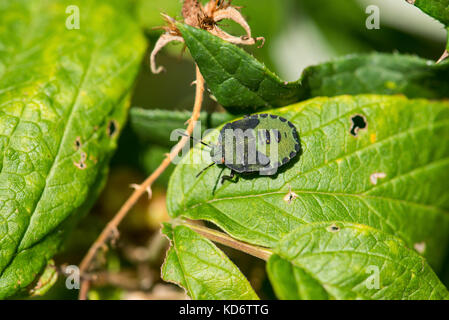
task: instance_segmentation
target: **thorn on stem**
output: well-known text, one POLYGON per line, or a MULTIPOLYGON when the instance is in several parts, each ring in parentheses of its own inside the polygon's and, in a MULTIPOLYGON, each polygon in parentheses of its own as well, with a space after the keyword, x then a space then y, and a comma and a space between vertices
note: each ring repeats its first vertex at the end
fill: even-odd
POLYGON ((110 241, 112 246, 115 247, 116 247, 117 241, 120 235, 119 231, 118 231, 117 227, 113 227, 111 230, 110 241))
MULTIPOLYGON (((146 190, 146 191, 148 194, 148 199, 151 199, 152 197, 152 191, 151 187, 147 187, 146 190)), ((141 188, 141 185, 137 184, 132 184, 129 186, 135 190, 137 190, 141 188)))
POLYGON ((168 15, 164 13, 160 12, 162 13, 160 13, 163 18, 170 23, 174 23, 172 24, 176 23, 176 20, 168 15))
POLYGON ((436 63, 437 64, 441 63, 443 61, 449 57, 449 53, 447 49, 446 49, 442 55, 438 60, 436 63))
POLYGON ((101 248, 103 252, 107 252, 109 248, 108 247, 106 243, 103 243, 101 246, 101 248))

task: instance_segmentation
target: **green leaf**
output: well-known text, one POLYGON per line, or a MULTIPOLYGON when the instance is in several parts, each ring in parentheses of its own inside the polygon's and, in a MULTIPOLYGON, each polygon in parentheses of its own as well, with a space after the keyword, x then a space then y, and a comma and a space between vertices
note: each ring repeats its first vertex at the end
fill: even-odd
POLYGON ((299 82, 285 83, 263 65, 246 52, 234 45, 224 41, 206 31, 183 24, 178 22, 177 26, 181 32, 193 58, 199 67, 210 89, 220 104, 232 113, 242 113, 286 105, 299 100, 304 94, 299 82))
POLYGON ((275 250, 276 254, 271 257, 267 265, 268 274, 278 297, 282 299, 409 299, 415 300, 442 299, 449 299, 449 293, 423 257, 406 246, 404 242, 393 236, 365 225, 350 223, 341 223, 321 222, 302 226, 281 239, 275 250))
POLYGON ((432 17, 436 19, 445 25, 447 33, 448 39, 446 45, 446 53, 449 48, 449 0, 415 0, 413 4, 426 13, 432 17))
POLYGON ((327 96, 335 96, 345 94, 353 94, 370 93, 394 95, 401 94, 411 98, 443 99, 449 97, 449 63, 435 64, 435 61, 425 60, 417 57, 397 54, 383 54, 376 53, 365 55, 354 55, 341 58, 315 66, 307 67, 302 76, 302 85, 307 88, 308 97, 327 96))
POLYGON ((107 165, 116 145, 118 135, 126 116, 129 92, 138 69, 145 46, 140 30, 130 18, 121 1, 62 0, 54 1, 7 0, 0 5, 0 107, 0 298, 11 295, 28 286, 44 268, 48 261, 57 251, 66 233, 84 213, 88 211, 102 187, 107 171, 107 165), (70 5, 77 5, 80 12, 80 29, 66 29, 66 8, 70 5))
POLYGON ((58 278, 58 271, 56 266, 55 265, 53 260, 50 260, 48 264, 42 273, 34 288, 29 291, 31 292, 29 292, 31 296, 42 296, 47 293, 56 282, 58 278))
MULTIPOLYGON (((170 141, 170 136, 174 130, 184 131, 186 126, 186 121, 190 119, 191 115, 191 111, 174 111, 170 110, 146 109, 136 107, 130 108, 130 122, 132 128, 141 140, 165 146, 171 146, 178 141, 170 141)), ((232 120, 234 116, 227 113, 213 113, 201 112, 200 118, 197 120, 201 122, 201 126, 197 125, 196 128, 201 130, 201 134, 207 129, 216 127, 225 122, 232 120)))
MULTIPOLYGON (((204 219, 214 223, 236 238, 253 244, 270 247, 275 246, 280 238, 303 224, 325 221, 344 221, 365 224, 403 239, 410 248, 418 248, 436 270, 440 268, 449 238, 449 193, 446 188, 449 177, 449 145, 441 142, 449 139, 449 104, 445 102, 431 102, 427 100, 409 100, 405 97, 391 96, 362 95, 353 97, 318 98, 269 112, 292 121, 299 133, 303 151, 301 157, 282 168, 275 177, 242 175, 236 184, 228 181, 221 185, 219 179, 220 174, 229 174, 229 170, 214 165, 198 178, 194 177, 211 162, 207 148, 196 146, 177 166, 170 180, 167 198, 168 210, 172 217, 183 216, 193 219, 204 219), (367 127, 355 137, 350 133, 353 125, 351 118, 356 115, 360 115, 366 118, 367 127), (298 196, 289 202, 285 199, 290 189, 298 196)), ((209 143, 217 143, 218 129, 203 139, 209 143)))
POLYGON ((449 0, 415 0, 414 5, 427 14, 434 18, 438 20, 446 26, 449 26, 449 0))
POLYGON ((167 235, 171 242, 171 248, 167 251, 166 259, 162 268, 162 276, 164 280, 175 283, 186 289, 190 297, 197 300, 213 299, 228 300, 254 300, 258 299, 256 294, 244 276, 238 269, 226 256, 223 252, 216 247, 213 243, 199 235, 187 227, 180 225, 173 227, 168 224, 164 224, 163 233, 167 235))
POLYGON ((236 114, 241 114, 259 111, 270 108, 276 108, 317 96, 332 96, 344 94, 360 94, 364 93, 387 94, 403 94, 411 98, 420 97, 432 99, 448 97, 449 84, 446 80, 449 76, 449 63, 437 65, 433 62, 411 56, 394 54, 381 54, 377 53, 340 58, 327 63, 307 68, 299 81, 287 83, 282 81, 262 64, 240 48, 224 41, 203 30, 198 29, 182 24, 178 24, 191 54, 198 65, 210 89, 219 102, 229 111, 236 114))
POLYGON ((329 300, 329 295, 319 281, 312 277, 304 271, 304 269, 296 267, 276 254, 273 254, 268 261, 267 266, 267 272, 271 283, 277 297, 282 300, 329 300))

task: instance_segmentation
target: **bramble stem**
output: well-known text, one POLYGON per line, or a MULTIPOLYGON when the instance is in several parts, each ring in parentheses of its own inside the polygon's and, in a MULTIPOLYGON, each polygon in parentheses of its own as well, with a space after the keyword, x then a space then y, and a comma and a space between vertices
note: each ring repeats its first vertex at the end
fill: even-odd
MULTIPOLYGON (((135 190, 119 210, 112 220, 111 219, 99 236, 89 249, 86 255, 82 260, 79 267, 81 276, 88 271, 88 269, 98 250, 104 246, 111 237, 117 236, 117 230, 118 226, 125 217, 129 211, 143 194, 148 191, 151 197, 151 186, 166 169, 172 161, 189 141, 189 137, 193 132, 196 121, 199 119, 201 109, 203 101, 204 87, 204 79, 197 65, 196 67, 196 93, 193 111, 186 130, 187 136, 182 137, 180 141, 175 146, 154 172, 139 186, 135 190)), ((85 300, 87 295, 87 289, 89 284, 89 280, 82 280, 79 296, 79 300, 85 300)))

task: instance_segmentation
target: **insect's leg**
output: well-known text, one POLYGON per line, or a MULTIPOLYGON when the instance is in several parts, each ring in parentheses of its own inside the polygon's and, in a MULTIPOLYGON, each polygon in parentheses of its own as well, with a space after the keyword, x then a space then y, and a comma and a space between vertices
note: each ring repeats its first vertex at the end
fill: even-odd
POLYGON ((225 168, 221 168, 223 169, 221 170, 219 175, 218 176, 213 189, 212 192, 213 196, 214 195, 218 185, 219 180, 220 182, 220 177, 221 177, 223 172, 225 168))
POLYGON ((196 176, 197 179, 204 171, 205 171, 215 164, 216 163, 212 163, 210 164, 199 172, 196 176))
POLYGON ((236 181, 237 183, 239 176, 238 178, 238 174, 237 176, 235 175, 235 171, 231 170, 231 171, 230 175, 226 175, 222 176, 221 180, 221 184, 223 184, 225 180, 228 180, 235 183, 236 181), (237 179, 233 179, 235 176, 237 177, 235 178, 237 179))

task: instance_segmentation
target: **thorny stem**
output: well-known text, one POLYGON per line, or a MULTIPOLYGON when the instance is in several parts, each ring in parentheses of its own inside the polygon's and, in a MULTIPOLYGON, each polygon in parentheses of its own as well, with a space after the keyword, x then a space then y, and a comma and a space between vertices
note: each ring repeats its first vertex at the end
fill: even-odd
MULTIPOLYGON (((98 250, 106 245, 107 241, 112 237, 116 236, 118 226, 138 200, 144 193, 150 190, 152 185, 166 169, 172 161, 189 141, 189 137, 192 133, 196 122, 199 118, 203 100, 204 88, 204 79, 197 65, 196 70, 196 93, 193 111, 186 130, 187 136, 184 136, 175 146, 154 172, 139 186, 135 190, 123 205, 111 221, 106 226, 88 251, 86 255, 81 262, 79 268, 81 278, 88 269, 98 250)), ((79 294, 79 300, 86 300, 89 283, 89 280, 86 279, 81 282, 81 286, 79 294)))
POLYGON ((241 251, 265 261, 269 259, 272 254, 270 250, 260 247, 251 245, 237 240, 221 232, 198 225, 193 223, 185 222, 184 224, 199 234, 212 241, 235 249, 241 251))

